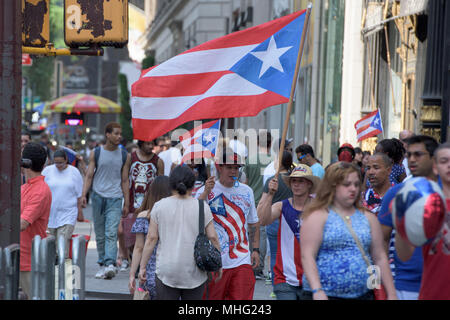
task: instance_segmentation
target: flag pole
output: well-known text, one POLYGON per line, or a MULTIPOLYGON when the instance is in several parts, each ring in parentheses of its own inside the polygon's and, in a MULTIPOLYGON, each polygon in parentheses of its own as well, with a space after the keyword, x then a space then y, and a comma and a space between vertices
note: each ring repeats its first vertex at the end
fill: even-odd
POLYGON ((290 97, 287 108, 287 111, 284 123, 281 141, 280 148, 278 156, 278 165, 275 176, 277 178, 281 167, 283 151, 285 147, 285 141, 286 139, 290 116, 293 104, 293 99, 295 92, 298 77, 299 69, 300 68, 303 51, 305 41, 308 30, 309 22, 312 9, 312 3, 310 2, 307 7, 307 8, 300 44, 298 55, 296 63, 295 71, 292 83, 290 97))

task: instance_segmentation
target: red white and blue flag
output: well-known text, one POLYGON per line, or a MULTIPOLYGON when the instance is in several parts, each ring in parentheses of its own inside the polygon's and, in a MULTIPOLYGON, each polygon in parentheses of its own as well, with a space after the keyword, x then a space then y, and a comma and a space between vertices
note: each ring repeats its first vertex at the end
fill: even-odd
POLYGON ((357 141, 359 142, 363 140, 377 135, 383 132, 382 122, 379 110, 370 113, 355 123, 355 128, 357 132, 357 141))
POLYGON ((192 159, 214 158, 215 156, 218 144, 220 132, 220 128, 221 120, 215 120, 203 124, 186 133, 180 137, 180 141, 185 151, 184 150, 183 156, 181 162, 183 163, 188 162, 192 159))
POLYGON ((68 164, 69 164, 76 167, 77 163, 77 157, 76 159, 77 154, 76 152, 69 148, 62 146, 61 147, 65 152, 67 156, 67 160, 68 164))
POLYGON ((248 29, 230 34, 207 42, 174 57, 159 65, 143 71, 140 79, 132 85, 132 95, 131 102, 134 139, 149 141, 189 121, 204 119, 255 116, 264 108, 288 102, 306 14, 304 10, 248 29))
POLYGON ((214 221, 224 229, 228 236, 228 246, 229 250, 228 254, 230 259, 234 259, 241 258, 247 255, 249 250, 249 245, 247 237, 247 233, 245 227, 245 221, 246 221, 244 213, 241 208, 230 200, 226 198, 224 194, 221 194, 210 202, 210 206, 214 221))

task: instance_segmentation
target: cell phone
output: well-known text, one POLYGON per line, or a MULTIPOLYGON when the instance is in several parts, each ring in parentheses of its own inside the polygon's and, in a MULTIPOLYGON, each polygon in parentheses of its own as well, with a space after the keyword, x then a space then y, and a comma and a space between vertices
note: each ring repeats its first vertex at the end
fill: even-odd
POLYGON ((28 159, 26 159, 22 158, 21 161, 21 167, 25 168, 29 168, 27 169, 31 168, 32 164, 32 160, 28 159))

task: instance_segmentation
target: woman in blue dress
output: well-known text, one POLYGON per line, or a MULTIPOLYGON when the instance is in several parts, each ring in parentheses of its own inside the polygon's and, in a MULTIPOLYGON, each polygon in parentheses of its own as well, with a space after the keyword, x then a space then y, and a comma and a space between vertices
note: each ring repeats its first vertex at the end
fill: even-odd
POLYGON ((330 165, 319 187, 315 198, 305 210, 300 236, 301 256, 304 273, 303 278, 303 299, 325 300, 332 299, 351 299, 370 300, 374 299, 373 289, 376 284, 371 281, 375 277, 368 272, 372 270, 380 277, 387 294, 387 299, 397 299, 396 294, 386 252, 384 248, 381 227, 375 215, 364 209, 361 204, 361 181, 359 168, 350 163, 340 162, 330 165), (358 238, 365 255, 363 256, 350 230, 350 225, 358 238))
MULTIPOLYGON (((162 199, 172 195, 169 184, 169 177, 165 176, 158 176, 149 187, 141 206, 136 212, 137 218, 132 228, 131 232, 136 234, 136 240, 133 252, 131 266, 129 276, 129 290, 132 295, 136 289, 136 281, 135 276, 140 263, 145 242, 149 227, 150 213, 155 203, 162 199)), ((148 292, 150 300, 155 300, 156 296, 155 271, 156 271, 156 253, 157 247, 155 247, 152 255, 148 262, 146 269, 146 282, 139 288, 148 292)))

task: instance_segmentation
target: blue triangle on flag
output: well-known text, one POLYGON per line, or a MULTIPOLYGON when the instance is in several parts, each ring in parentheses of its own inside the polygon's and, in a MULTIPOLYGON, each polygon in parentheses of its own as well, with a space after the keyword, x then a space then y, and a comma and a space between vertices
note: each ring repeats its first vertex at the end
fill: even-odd
POLYGON ((203 147, 207 149, 214 155, 215 155, 216 148, 218 144, 220 125, 220 120, 216 121, 211 127, 202 129, 202 134, 194 141, 199 144, 203 147))
POLYGON ((296 19, 274 34, 259 45, 235 64, 230 70, 238 74, 249 81, 265 89, 279 94, 289 99, 300 44, 301 34, 304 25, 305 15, 304 13, 296 19), (281 56, 273 57, 272 61, 270 55, 265 56, 264 60, 271 61, 272 66, 275 62, 282 67, 283 71, 271 66, 260 76, 261 70, 264 62, 251 53, 258 52, 267 52, 272 36, 275 41, 276 49, 289 48, 281 56))
POLYGON ((380 115, 380 113, 378 112, 372 121, 371 125, 370 126, 377 129, 381 131, 383 131, 382 123, 380 115))
POLYGON ((225 217, 227 216, 223 199, 223 194, 221 194, 215 198, 211 201, 209 203, 210 208, 212 213, 215 214, 221 215, 225 217))

